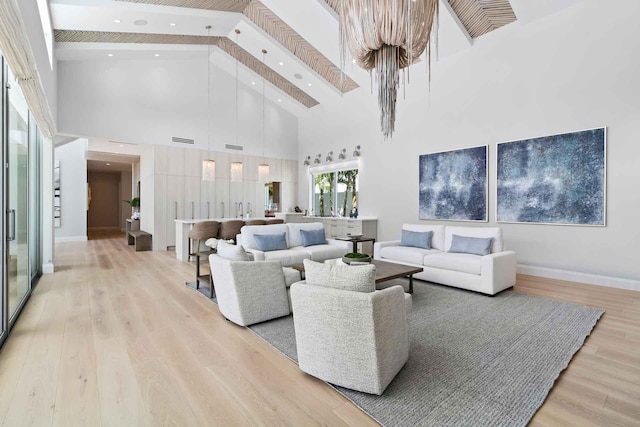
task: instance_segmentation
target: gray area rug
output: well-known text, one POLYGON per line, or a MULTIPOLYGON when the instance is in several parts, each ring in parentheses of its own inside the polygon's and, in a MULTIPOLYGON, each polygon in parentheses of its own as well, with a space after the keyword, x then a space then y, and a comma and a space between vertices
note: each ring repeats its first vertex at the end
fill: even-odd
MULTIPOLYGON (((409 317, 410 329, 410 349, 408 362, 380 397, 337 387, 338 391, 383 425, 398 426, 525 426, 542 404, 557 378, 580 348, 602 314, 603 310, 507 291, 493 297, 415 280, 412 312, 409 317)), ((295 335, 292 316, 250 326, 251 330, 292 360, 297 361, 295 335)), ((208 287, 199 290, 208 298, 208 287)), ((393 283, 406 285, 407 281, 400 279, 393 283)))

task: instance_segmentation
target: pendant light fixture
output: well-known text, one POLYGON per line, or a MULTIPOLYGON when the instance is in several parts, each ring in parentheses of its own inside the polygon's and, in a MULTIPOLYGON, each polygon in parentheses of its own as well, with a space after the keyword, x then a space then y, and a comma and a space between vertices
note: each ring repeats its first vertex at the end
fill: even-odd
MULTIPOLYGON (((238 146, 239 132, 238 126, 239 112, 238 92, 239 80, 238 72, 239 60, 236 54, 236 66, 235 73, 236 71, 235 94, 235 120, 236 136, 235 145, 238 146)), ((232 162, 230 166, 230 181, 234 183, 243 182, 243 162, 232 162)), ((238 37, 240 33, 240 29, 235 29, 236 37, 236 45, 240 46, 238 42, 238 37)))
POLYGON ((207 181, 211 182, 215 181, 215 160, 211 159, 210 142, 211 128, 210 130, 211 114, 211 96, 210 92, 211 78, 210 72, 211 54, 211 47, 210 32, 212 26, 208 25, 205 27, 207 30, 208 41, 207 54, 207 118, 206 116, 207 124, 207 147, 208 151, 207 155, 207 159, 202 161, 202 181, 207 181))
POLYGON ((377 84, 381 129, 385 140, 392 137, 395 127, 397 95, 400 83, 400 70, 407 69, 405 76, 408 82, 408 68, 427 48, 427 66, 430 67, 431 57, 431 43, 435 41, 437 34, 438 11, 439 5, 438 0, 387 0, 383 2, 376 0, 343 0, 339 3, 341 58, 342 70, 349 60, 347 56, 348 50, 352 56, 353 62, 374 76, 377 84))
MULTIPOLYGON (((269 181, 270 173, 270 166, 266 163, 265 156, 265 137, 266 139, 265 131, 265 78, 263 72, 262 81, 262 151, 263 163, 258 165, 258 181, 261 183, 266 183, 269 181)), ((262 49, 263 56, 262 60, 264 66, 265 63, 265 56, 268 50, 262 49)))

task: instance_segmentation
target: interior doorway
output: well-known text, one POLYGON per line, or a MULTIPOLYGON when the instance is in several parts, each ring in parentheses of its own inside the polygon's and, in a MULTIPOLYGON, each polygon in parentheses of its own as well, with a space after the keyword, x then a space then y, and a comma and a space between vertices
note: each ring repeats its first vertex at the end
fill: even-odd
POLYGON ((98 153, 89 151, 87 158, 87 189, 88 193, 87 232, 88 238, 92 240, 120 235, 124 235, 126 224, 126 220, 131 218, 132 210, 128 202, 135 197, 134 193, 135 187, 133 180, 133 159, 119 157, 114 160, 110 157, 104 157, 106 153, 98 153))

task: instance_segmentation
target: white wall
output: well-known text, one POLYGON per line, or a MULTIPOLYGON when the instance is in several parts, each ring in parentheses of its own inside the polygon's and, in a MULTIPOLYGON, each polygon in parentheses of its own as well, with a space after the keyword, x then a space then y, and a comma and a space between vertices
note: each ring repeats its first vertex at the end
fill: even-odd
MULTIPOLYGON (((423 63, 413 68, 405 99, 399 99, 395 138, 388 143, 381 140, 376 98, 369 93, 369 88, 361 88, 334 105, 318 106, 308 117, 299 119, 300 158, 347 148, 349 154, 358 143, 362 147, 359 213, 379 217, 378 240, 398 239, 401 223, 418 223, 418 155, 430 152, 490 144, 490 225, 495 221, 495 143, 602 126, 608 126, 608 224, 606 228, 501 224, 509 248, 517 251, 519 263, 636 280, 640 279, 638 256, 640 198, 637 187, 640 181, 638 132, 640 128, 640 57, 637 53, 640 37, 640 3, 635 0, 619 0, 612 6, 603 7, 602 2, 592 0, 528 24, 515 23, 478 39, 471 48, 434 65, 430 95, 423 63)), ((307 173, 300 160, 300 202, 308 200, 307 173)))
MULTIPOLYGON (((119 141, 181 146, 170 141, 175 136, 195 139, 199 149, 207 149, 207 70, 203 60, 173 60, 133 61, 104 58, 110 61, 76 62, 59 62, 59 102, 64 106, 59 113, 59 129, 62 133, 104 138, 119 141)), ((211 151, 224 151, 224 143, 235 144, 235 79, 222 71, 212 66, 211 85, 211 151)), ((297 160, 297 117, 268 101, 266 105, 266 156, 297 160)), ((240 84, 239 95, 239 144, 244 146, 244 154, 262 155, 262 100, 260 94, 240 84)))
POLYGON ((57 66, 54 49, 52 65, 49 59, 44 33, 38 8, 37 0, 22 0, 17 2, 19 7, 20 11, 34 56, 36 61, 36 65, 44 90, 45 95, 55 121, 57 115, 57 66))
POLYGON ((55 242, 87 240, 87 176, 86 155, 88 144, 88 139, 81 138, 74 141, 55 148, 55 161, 60 163, 61 227, 54 229, 55 242))

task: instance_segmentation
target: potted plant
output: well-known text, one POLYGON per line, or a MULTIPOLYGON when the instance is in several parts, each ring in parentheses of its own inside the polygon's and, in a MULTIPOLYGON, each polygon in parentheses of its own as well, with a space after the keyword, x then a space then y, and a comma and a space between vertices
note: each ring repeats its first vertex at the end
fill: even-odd
POLYGON ((349 264, 349 266, 352 262, 357 263, 371 263, 371 258, 369 255, 360 253, 348 253, 343 256, 342 260, 345 264, 349 264))
POLYGON ((140 216, 139 208, 140 208, 140 197, 136 197, 130 200, 123 200, 132 208, 133 212, 131 219, 135 220, 139 220, 140 216))

